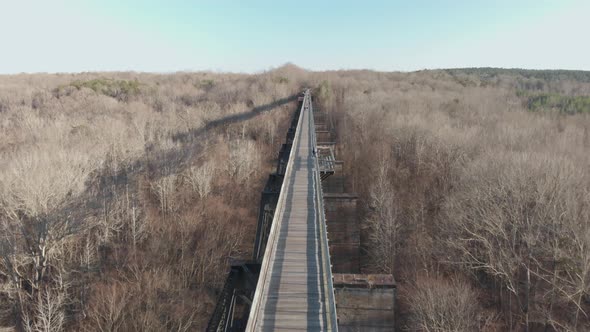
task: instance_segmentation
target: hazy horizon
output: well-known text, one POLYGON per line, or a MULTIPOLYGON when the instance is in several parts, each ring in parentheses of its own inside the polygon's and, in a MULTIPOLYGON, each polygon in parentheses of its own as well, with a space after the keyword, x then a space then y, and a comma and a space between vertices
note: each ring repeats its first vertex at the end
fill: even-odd
POLYGON ((315 70, 302 67, 290 62, 285 63, 285 64, 270 68, 248 72, 203 69, 189 70, 155 71, 130 70, 80 71, 46 72, 26 72, 4 73, 0 73, 0 76, 23 75, 48 74, 49 75, 70 75, 89 73, 87 74, 98 73, 127 73, 150 74, 158 74, 193 73, 201 73, 230 74, 259 74, 279 69, 289 65, 293 65, 298 68, 306 71, 315 72, 359 71, 368 71, 386 73, 408 73, 424 71, 451 70, 474 69, 483 69, 514 70, 537 71, 575 71, 590 72, 590 70, 551 68, 516 68, 481 66, 483 67, 462 67, 440 68, 430 68, 411 70, 379 70, 367 68, 347 68, 337 69, 315 70))
POLYGON ((200 71, 254 73, 265 71, 289 63, 314 71, 360 69, 409 72, 426 69, 438 69, 483 67, 549 70, 590 70, 590 45, 584 42, 590 23, 584 16, 590 9, 590 2, 577 0, 555 1, 497 1, 493 3, 474 3, 467 1, 449 1, 444 4, 434 1, 404 2, 400 1, 338 2, 315 3, 308 1, 278 5, 269 1, 227 2, 223 5, 212 1, 205 1, 194 4, 184 0, 118 2, 113 0, 76 2, 68 0, 60 0, 50 3, 39 1, 7 3, 0 16, 0 36, 3 41, 3 51, 0 55, 0 74, 126 71, 165 73, 184 71, 200 71))

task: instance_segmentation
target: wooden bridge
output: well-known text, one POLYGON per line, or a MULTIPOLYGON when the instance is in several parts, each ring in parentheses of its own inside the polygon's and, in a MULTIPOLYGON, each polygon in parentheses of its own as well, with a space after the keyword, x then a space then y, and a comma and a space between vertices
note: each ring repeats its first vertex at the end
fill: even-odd
POLYGON ((337 331, 337 318, 328 240, 327 236, 323 195, 321 181, 334 173, 334 155, 332 149, 317 143, 311 92, 307 89, 299 98, 300 107, 296 112, 287 135, 287 142, 282 146, 276 172, 270 176, 262 195, 253 261, 233 265, 208 327, 208 331, 231 331, 235 330, 262 331, 292 330, 337 331), (236 309, 238 302, 243 302, 242 309, 236 309))
POLYGON ((293 143, 263 259, 258 283, 248 321, 247 331, 296 330, 337 330, 334 294, 321 187, 321 172, 316 143, 312 99, 308 89, 304 96, 293 143))

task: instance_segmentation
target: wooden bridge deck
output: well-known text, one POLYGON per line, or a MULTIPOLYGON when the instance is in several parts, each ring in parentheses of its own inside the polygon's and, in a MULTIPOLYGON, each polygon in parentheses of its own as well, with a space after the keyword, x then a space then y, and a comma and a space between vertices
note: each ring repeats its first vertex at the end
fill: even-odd
POLYGON ((315 146, 315 136, 310 93, 306 91, 294 142, 270 235, 255 296, 248 323, 247 331, 308 330, 336 331, 334 297, 329 260, 328 247, 324 221, 320 178, 318 174, 318 163, 314 152, 315 146))

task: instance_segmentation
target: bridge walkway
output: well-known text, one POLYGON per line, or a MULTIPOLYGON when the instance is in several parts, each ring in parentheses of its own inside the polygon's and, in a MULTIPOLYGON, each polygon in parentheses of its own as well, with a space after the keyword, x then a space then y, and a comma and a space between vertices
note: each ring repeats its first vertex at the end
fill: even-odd
POLYGON ((306 91, 288 164, 263 261, 257 288, 249 318, 247 331, 308 330, 336 331, 337 327, 333 288, 322 196, 313 117, 313 109, 310 92, 306 91))

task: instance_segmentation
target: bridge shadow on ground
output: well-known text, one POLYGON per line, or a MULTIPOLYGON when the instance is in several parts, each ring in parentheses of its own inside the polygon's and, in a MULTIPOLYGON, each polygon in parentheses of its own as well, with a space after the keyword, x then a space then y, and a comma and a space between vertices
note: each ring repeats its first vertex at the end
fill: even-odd
POLYGON ((153 182, 172 174, 179 174, 189 167, 194 157, 202 153, 205 148, 204 140, 198 138, 222 126, 249 120, 265 112, 274 110, 297 99, 298 93, 275 101, 271 103, 255 107, 251 111, 232 115, 211 121, 204 126, 186 132, 173 135, 172 139, 179 144, 176 148, 164 149, 154 146, 146 146, 142 155, 114 173, 105 169, 97 170, 100 174, 95 178, 97 182, 87 188, 85 192, 75 199, 62 210, 57 212, 58 215, 67 214, 77 221, 69 225, 69 233, 75 233, 89 226, 81 222, 89 216, 99 216, 106 201, 110 201, 115 195, 113 188, 118 188, 114 191, 124 191, 126 184, 138 190, 138 181, 141 176, 147 176, 153 182))
POLYGON ((208 122, 205 126, 191 130, 185 133, 181 133, 177 134, 172 137, 175 142, 179 141, 181 142, 185 142, 195 138, 210 130, 221 126, 249 120, 264 112, 272 110, 277 107, 287 104, 296 100, 299 94, 296 94, 291 96, 280 99, 268 104, 255 107, 249 112, 234 114, 208 122))
POLYGON ((154 179, 183 171, 187 166, 187 162, 190 162, 192 157, 201 153, 204 147, 204 140, 200 139, 204 134, 209 133, 213 130, 220 127, 249 120, 265 112, 270 111, 296 100, 298 94, 279 99, 271 103, 259 106, 254 108, 249 112, 234 114, 211 121, 201 127, 190 130, 186 132, 176 134, 172 136, 173 141, 180 143, 178 147, 164 150, 151 147, 146 147, 146 152, 141 160, 137 160, 130 168, 142 170, 142 166, 147 166, 150 178, 154 179))

